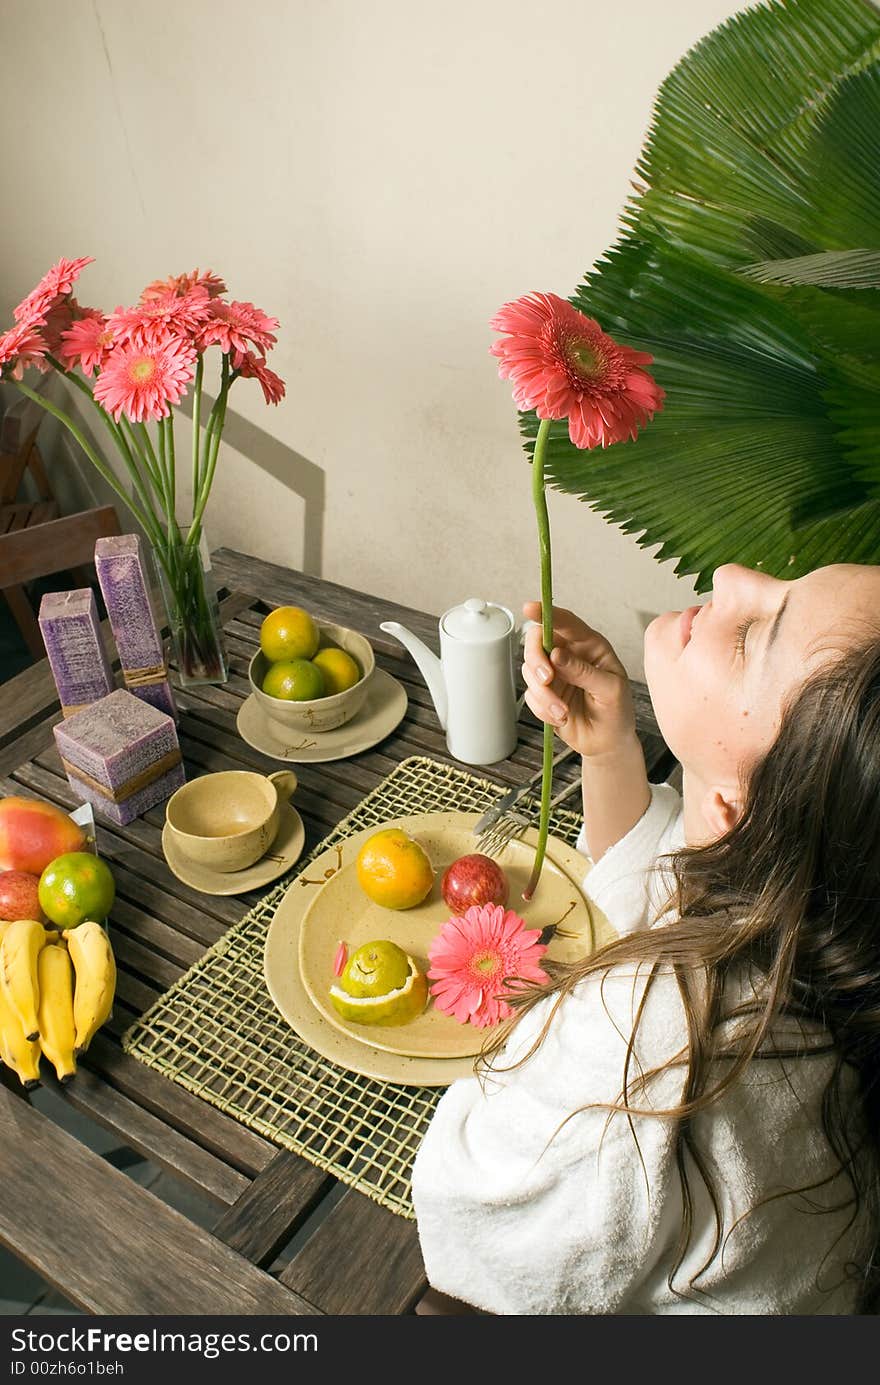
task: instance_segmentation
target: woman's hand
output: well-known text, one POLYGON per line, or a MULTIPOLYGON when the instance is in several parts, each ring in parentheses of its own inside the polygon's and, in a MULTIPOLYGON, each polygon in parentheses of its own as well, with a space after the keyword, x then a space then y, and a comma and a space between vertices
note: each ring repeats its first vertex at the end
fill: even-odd
POLYGON ((617 755, 635 737, 635 715, 628 676, 609 641, 567 609, 553 607, 553 647, 549 659, 543 648, 541 602, 528 602, 523 605, 523 616, 540 623, 526 630, 522 670, 527 689, 525 702, 541 721, 551 723, 565 743, 587 760, 617 755))

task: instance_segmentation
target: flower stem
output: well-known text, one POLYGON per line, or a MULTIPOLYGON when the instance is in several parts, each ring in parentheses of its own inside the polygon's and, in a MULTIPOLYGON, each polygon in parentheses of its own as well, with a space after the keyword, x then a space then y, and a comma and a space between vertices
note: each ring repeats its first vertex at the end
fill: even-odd
POLYGON ((200 427, 201 417, 201 404, 204 364, 204 356, 200 354, 197 360, 193 396, 193 405, 192 426, 193 430, 192 445, 192 496, 194 504, 199 488, 200 427))
POLYGON ((144 508, 124 490, 113 471, 94 450, 81 430, 70 416, 63 410, 21 382, 16 382, 18 388, 23 394, 59 420, 76 440, 104 480, 129 509, 150 537, 152 542, 161 542, 161 530, 158 526, 141 479, 134 468, 130 467, 124 452, 123 456, 139 496, 144 503, 144 508))
POLYGON ((142 464, 153 491, 164 505, 164 499, 158 476, 151 466, 149 458, 139 449, 130 423, 124 419, 125 429, 95 400, 92 388, 74 372, 65 368, 59 360, 47 353, 46 358, 57 372, 85 395, 102 419, 117 447, 142 503, 154 521, 157 531, 161 531, 161 522, 156 514, 147 489, 143 483, 138 462, 142 464), (126 428, 131 437, 126 437, 126 428))
POLYGON ((201 522, 209 496, 217 461, 225 417, 227 399, 230 382, 228 358, 225 354, 222 359, 221 389, 212 411, 207 431, 205 450, 205 465, 200 476, 199 493, 193 499, 193 516, 187 543, 194 548, 198 545, 201 532, 201 522))
MULTIPOLYGON (((540 421, 532 462, 532 489, 538 529, 541 574, 542 639, 544 649, 548 656, 553 646, 553 617, 550 531, 544 480, 544 467, 551 420, 540 421)), ((544 859, 548 834, 551 792, 554 730, 551 723, 543 723, 543 761, 538 839, 533 870, 521 897, 527 901, 531 899, 539 881, 544 859)))

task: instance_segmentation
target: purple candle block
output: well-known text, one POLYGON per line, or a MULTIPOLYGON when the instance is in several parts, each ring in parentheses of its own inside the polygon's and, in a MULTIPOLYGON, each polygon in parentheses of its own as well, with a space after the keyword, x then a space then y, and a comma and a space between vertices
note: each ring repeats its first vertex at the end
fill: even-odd
POLYGON ((126 687, 139 698, 177 719, 178 712, 167 674, 163 644, 151 602, 137 534, 98 538, 95 548, 95 562, 97 573, 119 655, 126 687))
POLYGON ((38 620, 65 718, 112 692, 115 684, 102 639, 94 595, 90 588, 62 592, 47 593, 42 598, 38 620))
POLYGON ((123 826, 166 798, 186 781, 174 719, 121 688, 54 727, 55 742, 71 785, 80 796, 113 822, 123 826))

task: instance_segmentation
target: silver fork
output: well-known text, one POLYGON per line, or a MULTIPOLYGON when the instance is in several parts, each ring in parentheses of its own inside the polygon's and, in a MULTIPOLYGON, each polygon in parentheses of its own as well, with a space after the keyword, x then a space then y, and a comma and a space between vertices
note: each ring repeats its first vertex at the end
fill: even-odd
MULTIPOLYGON (((476 852, 490 856, 499 856, 511 840, 520 835, 526 828, 535 825, 530 819, 514 808, 502 813, 498 820, 476 838, 476 852)), ((581 782, 579 778, 557 792, 550 800, 551 811, 572 796, 581 788, 581 782)))

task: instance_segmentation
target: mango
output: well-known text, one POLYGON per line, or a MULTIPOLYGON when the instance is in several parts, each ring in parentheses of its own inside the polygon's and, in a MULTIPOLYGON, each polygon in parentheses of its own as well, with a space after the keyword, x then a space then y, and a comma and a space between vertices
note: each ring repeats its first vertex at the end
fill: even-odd
POLYGON ((64 811, 50 803, 13 796, 0 799, 0 870, 14 870, 40 876, 47 865, 59 855, 83 850, 86 844, 85 833, 64 811))

